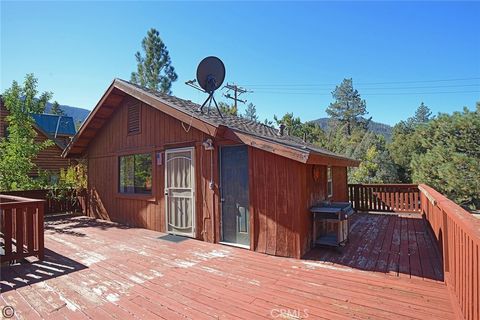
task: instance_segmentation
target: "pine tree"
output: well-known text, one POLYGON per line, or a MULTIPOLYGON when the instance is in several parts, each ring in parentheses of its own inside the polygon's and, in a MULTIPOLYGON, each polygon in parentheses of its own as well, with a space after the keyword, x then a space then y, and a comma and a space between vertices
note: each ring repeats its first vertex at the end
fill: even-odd
POLYGON ((414 124, 420 124, 425 123, 431 120, 431 118, 432 112, 431 112, 429 107, 424 104, 424 102, 421 102, 420 106, 417 109, 413 118, 411 118, 414 124))
POLYGON ((422 102, 416 111, 414 116, 407 119, 407 121, 402 121, 395 125, 393 129, 392 138, 389 148, 390 153, 398 171, 400 181, 406 183, 412 183, 412 178, 411 163, 413 155, 425 152, 425 150, 421 144, 422 137, 419 137, 417 133, 417 129, 429 122, 432 118, 430 109, 422 102))
POLYGON ((148 32, 146 37, 142 41, 142 48, 144 52, 144 57, 140 52, 136 52, 135 56, 137 63, 137 72, 132 72, 131 77, 132 82, 141 86, 154 90, 169 94, 171 93, 172 82, 176 81, 178 77, 171 63, 171 60, 166 46, 161 39, 157 30, 152 28, 148 32))
POLYGON ((251 121, 257 122, 258 120, 258 116, 256 112, 256 107, 253 103, 249 103, 245 111, 244 116, 245 118, 251 121))
POLYGON ((335 89, 332 93, 335 102, 331 103, 326 110, 327 114, 335 121, 339 122, 345 126, 347 134, 351 135, 353 127, 360 125, 366 129, 367 126, 370 119, 366 121, 363 116, 367 114, 365 100, 362 100, 358 91, 353 88, 353 82, 351 78, 349 79, 344 79, 342 83, 338 86, 335 89))
POLYGON ((58 102, 56 101, 54 101, 51 107, 50 112, 51 114, 60 115, 65 115, 64 111, 61 108, 58 102))
POLYGON ((324 146, 326 141, 326 137, 324 131, 316 123, 310 122, 302 123, 300 118, 293 115, 293 113, 286 113, 282 118, 278 118, 274 115, 274 119, 277 125, 285 125, 285 134, 297 137, 308 143, 316 144, 320 146, 324 146))
POLYGON ((465 108, 463 112, 455 112, 451 115, 443 114, 417 129, 416 138, 421 141, 423 151, 414 154, 411 163, 412 176, 415 183, 426 183, 459 204, 469 208, 480 208, 480 108, 473 112, 465 108))
POLYGON ((238 109, 234 106, 236 105, 230 105, 222 101, 218 103, 218 106, 222 115, 226 115, 237 116, 238 114, 238 109))

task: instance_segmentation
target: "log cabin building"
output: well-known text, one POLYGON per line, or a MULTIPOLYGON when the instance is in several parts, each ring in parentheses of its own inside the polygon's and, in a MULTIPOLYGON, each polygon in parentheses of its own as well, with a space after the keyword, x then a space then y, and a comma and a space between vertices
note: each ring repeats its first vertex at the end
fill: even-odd
MULTIPOLYGON (((28 175, 34 177, 38 175, 38 170, 45 170, 49 171, 52 177, 57 176, 62 168, 66 168, 76 162, 69 158, 62 157, 62 152, 76 133, 73 118, 69 116, 48 114, 31 114, 34 121, 34 129, 38 135, 34 138, 36 143, 42 143, 48 140, 54 141, 52 145, 40 151, 32 162, 37 166, 28 175)), ((0 96, 0 138, 8 138, 8 123, 6 119, 9 113, 0 96)))
POLYGON ((210 242, 230 244, 273 255, 301 258, 309 249, 312 236, 310 206, 326 200, 348 201, 347 186, 347 166, 358 166, 359 162, 319 148, 266 125, 239 117, 227 115, 220 116, 215 110, 199 112, 200 106, 190 101, 146 89, 120 79, 115 79, 65 150, 64 157, 85 157, 88 163, 89 206, 87 212, 90 216, 163 232, 191 237, 210 242))

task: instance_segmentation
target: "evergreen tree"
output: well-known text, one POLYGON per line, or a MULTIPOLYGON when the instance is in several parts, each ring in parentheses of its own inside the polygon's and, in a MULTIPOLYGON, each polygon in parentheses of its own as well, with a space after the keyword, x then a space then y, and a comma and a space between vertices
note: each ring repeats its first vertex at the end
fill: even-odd
POLYGON ((172 82, 177 81, 177 75, 171 63, 171 60, 166 46, 161 39, 157 30, 152 28, 148 32, 146 37, 142 41, 142 48, 144 52, 144 57, 138 50, 135 56, 137 63, 137 72, 132 72, 131 77, 131 82, 147 88, 169 94, 171 93, 172 82))
POLYGON ((379 154, 377 149, 375 145, 373 145, 368 148, 365 157, 361 162, 358 169, 354 170, 351 176, 350 180, 354 183, 379 183, 375 177, 376 173, 378 169, 378 164, 375 160, 379 154))
POLYGON ((417 131, 418 127, 424 125, 432 119, 430 109, 422 103, 417 109, 414 116, 407 119, 407 121, 402 121, 395 125, 393 129, 392 138, 389 148, 390 153, 398 171, 400 182, 407 183, 412 183, 411 161, 414 154, 418 154, 425 151, 421 144, 422 137, 419 137, 417 131))
POLYGON ((300 117, 294 117, 293 113, 287 113, 280 119, 275 116, 274 117, 275 122, 279 125, 283 124, 285 127, 286 134, 297 137, 303 140, 303 141, 321 146, 325 146, 326 137, 324 131, 316 123, 310 122, 302 123, 300 117))
POLYGON ((218 106, 222 114, 222 115, 226 115, 237 116, 238 114, 238 109, 234 106, 236 105, 229 105, 229 104, 222 101, 218 103, 218 106))
POLYGON ((54 101, 51 107, 50 112, 51 114, 60 115, 65 115, 64 111, 61 108, 58 102, 56 101, 54 101))
POLYGON ((319 146, 324 147, 326 143, 326 137, 325 133, 318 124, 311 122, 307 122, 302 124, 302 136, 301 138, 306 142, 318 145, 319 146))
POLYGON ((256 107, 253 103, 249 103, 245 111, 244 116, 247 119, 256 122, 258 121, 258 116, 256 112, 256 107))
POLYGON ((423 103, 425 102, 421 102, 420 106, 417 109, 414 116, 411 120, 415 125, 418 124, 426 123, 431 120, 432 116, 431 118, 432 113, 429 108, 423 103))
POLYGON ((34 121, 30 114, 35 113, 44 113, 46 104, 51 97, 51 93, 46 92, 42 94, 37 99, 37 80, 33 74, 28 74, 25 79, 23 87, 19 85, 16 81, 13 81, 12 86, 4 92, 3 97, 4 104, 9 113, 6 119, 9 134, 7 138, 0 138, 0 190, 11 190, 26 189, 31 188, 34 182, 28 175, 35 167, 32 161, 40 151, 53 144, 50 140, 40 143, 34 141, 37 134, 34 128, 34 121))
POLYGON ((411 163, 412 176, 415 183, 426 183, 459 204, 469 208, 480 208, 480 107, 477 106, 477 110, 472 112, 465 108, 463 112, 456 112, 451 115, 443 114, 417 129, 416 136, 421 142, 424 151, 414 154, 411 163))
POLYGON ((303 132, 302 130, 303 126, 301 121, 299 117, 294 117, 293 113, 286 113, 282 118, 277 118, 276 114, 275 116, 274 114, 274 120, 278 126, 282 124, 285 126, 285 133, 291 136, 296 136, 300 138, 304 137, 303 136, 303 132))
POLYGON ((352 174, 350 181, 356 183, 391 183, 399 181, 397 171, 386 145, 385 138, 381 135, 377 135, 372 132, 366 132, 359 143, 350 143, 354 147, 350 150, 347 150, 347 155, 353 158, 361 160, 361 163, 359 168, 351 170, 352 174))
POLYGON ((353 127, 361 125, 366 129, 368 127, 368 123, 370 119, 365 121, 366 120, 362 117, 367 114, 365 100, 362 100, 358 91, 353 88, 353 82, 351 78, 349 79, 344 79, 342 83, 338 86, 335 89, 332 93, 335 102, 331 103, 326 110, 327 114, 335 121, 340 123, 342 125, 346 125, 345 128, 348 135, 351 135, 353 127))

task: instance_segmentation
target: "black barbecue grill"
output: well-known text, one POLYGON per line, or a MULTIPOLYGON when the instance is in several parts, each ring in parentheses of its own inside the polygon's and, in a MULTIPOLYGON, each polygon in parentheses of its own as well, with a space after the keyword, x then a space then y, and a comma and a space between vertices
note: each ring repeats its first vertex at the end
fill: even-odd
POLYGON ((343 246, 348 242, 349 230, 348 220, 354 211, 350 203, 346 202, 326 202, 310 208, 313 218, 313 241, 312 246, 325 246, 338 247, 343 246))

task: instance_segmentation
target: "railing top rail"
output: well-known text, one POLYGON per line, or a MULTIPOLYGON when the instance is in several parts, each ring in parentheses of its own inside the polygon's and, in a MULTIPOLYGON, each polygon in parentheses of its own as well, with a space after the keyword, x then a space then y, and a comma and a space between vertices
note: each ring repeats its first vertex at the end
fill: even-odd
POLYGON ((418 187, 418 185, 416 184, 347 184, 350 186, 356 186, 373 187, 418 187))
POLYGON ((0 194, 0 204, 3 208, 4 205, 27 204, 41 203, 46 201, 45 200, 39 199, 34 199, 22 197, 0 194))
POLYGON ((0 199, 6 199, 20 201, 37 201, 42 199, 35 199, 23 197, 8 195, 4 194, 0 194, 0 199))
POLYGON ((420 191, 424 194, 431 203, 439 207, 451 218, 462 226, 463 230, 469 234, 473 238, 478 242, 480 242, 480 220, 476 218, 471 214, 467 211, 434 189, 424 184, 420 184, 419 187, 420 191))

